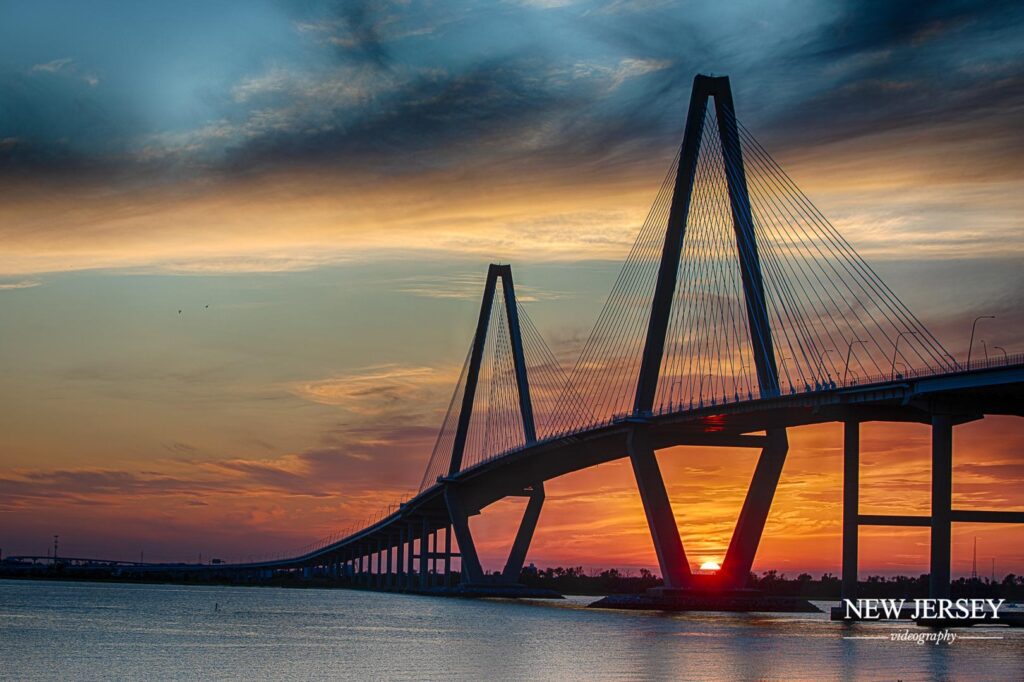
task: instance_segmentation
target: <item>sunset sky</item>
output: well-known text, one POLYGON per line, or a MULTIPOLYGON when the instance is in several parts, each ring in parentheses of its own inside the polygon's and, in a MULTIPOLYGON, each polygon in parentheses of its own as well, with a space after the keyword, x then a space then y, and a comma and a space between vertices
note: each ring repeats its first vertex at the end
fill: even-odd
MULTIPOLYGON (((512 263, 521 300, 562 362, 575 360, 681 140, 693 74, 730 75, 739 118, 946 347, 963 359, 975 315, 990 354, 1024 352, 1024 7, 1018 2, 675 2, 610 0, 394 1, 247 0, 154 2, 39 0, 0 4, 0 542, 3 554, 44 554, 58 533, 63 554, 151 560, 234 559, 297 548, 416 491, 465 354, 488 262, 512 263)), ((623 460, 552 481, 529 560, 539 565, 653 567, 656 561, 629 463, 623 460)), ((755 569, 839 573, 841 503, 841 426, 793 429, 789 457, 755 569)), ((691 561, 720 560, 755 462, 755 452, 677 448, 659 456, 691 561)), ((955 430, 955 507, 1024 509, 1024 420, 995 417, 955 430)), ((863 427, 863 513, 928 513, 930 431, 922 426, 869 425, 863 427)), ((1024 527, 955 526, 953 575, 969 574, 974 536, 982 570, 1024 573, 1024 527)), ((927 572, 927 529, 863 530, 861 574, 927 572)), ((522 500, 500 503, 473 521, 487 568, 499 568, 522 500)))

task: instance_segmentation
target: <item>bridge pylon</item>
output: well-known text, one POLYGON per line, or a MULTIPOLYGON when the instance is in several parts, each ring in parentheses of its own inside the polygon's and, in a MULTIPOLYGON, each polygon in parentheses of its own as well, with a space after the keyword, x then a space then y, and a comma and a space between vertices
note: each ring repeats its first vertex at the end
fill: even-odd
MULTIPOLYGON (((714 100, 715 114, 730 205, 750 337, 751 350, 761 397, 779 396, 779 382, 757 242, 729 78, 698 75, 694 79, 680 155, 635 394, 633 413, 640 420, 650 415, 654 407, 686 231, 693 196, 709 98, 714 100)), ((743 588, 758 546, 789 447, 785 429, 770 429, 742 508, 718 578, 721 587, 743 588)), ((654 451, 641 433, 631 437, 630 456, 666 588, 689 588, 693 580, 654 451)))
POLYGON ((488 269, 477 325, 473 339, 463 394, 448 469, 448 476, 442 479, 445 485, 444 496, 453 532, 459 547, 461 566, 461 579, 464 584, 477 585, 496 582, 507 585, 517 583, 537 524, 544 499, 544 488, 542 480, 510 494, 529 498, 503 572, 489 577, 484 573, 469 525, 469 518, 481 511, 472 505, 453 477, 460 472, 471 423, 479 378, 498 280, 502 282, 503 306, 514 370, 519 412, 526 444, 536 442, 537 436, 511 266, 491 264, 488 269))

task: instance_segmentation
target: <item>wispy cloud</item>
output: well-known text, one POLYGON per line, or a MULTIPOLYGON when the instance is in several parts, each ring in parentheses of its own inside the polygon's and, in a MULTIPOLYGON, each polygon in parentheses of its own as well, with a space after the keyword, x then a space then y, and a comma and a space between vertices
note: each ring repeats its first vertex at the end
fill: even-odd
POLYGON ((99 84, 100 80, 97 75, 91 72, 86 72, 80 69, 73 58, 61 58, 42 63, 36 64, 30 67, 29 73, 34 74, 55 74, 62 73, 76 78, 84 82, 91 87, 95 87, 99 84))
POLYGON ((60 58, 44 63, 34 64, 30 69, 30 72, 37 73, 55 73, 74 63, 74 59, 70 58, 60 58))
POLYGON ((7 291, 38 287, 42 285, 41 280, 19 280, 21 281, 6 282, 0 281, 0 291, 7 291))
MULTIPOLYGON (((398 283, 397 291, 404 293, 430 298, 470 300, 479 299, 482 293, 484 279, 479 272, 466 272, 446 276, 440 275, 427 275, 405 278, 398 283)), ((516 298, 520 303, 535 302, 541 300, 557 300, 569 295, 565 292, 543 289, 527 285, 515 284, 516 298)))
POLYGON ((457 369, 453 368, 441 371, 434 368, 388 364, 358 370, 347 374, 314 381, 294 383, 288 387, 296 396, 312 402, 342 407, 350 412, 365 416, 397 415, 398 410, 411 410, 401 418, 407 422, 414 422, 421 418, 423 404, 442 404, 437 396, 451 390, 457 377, 457 369))

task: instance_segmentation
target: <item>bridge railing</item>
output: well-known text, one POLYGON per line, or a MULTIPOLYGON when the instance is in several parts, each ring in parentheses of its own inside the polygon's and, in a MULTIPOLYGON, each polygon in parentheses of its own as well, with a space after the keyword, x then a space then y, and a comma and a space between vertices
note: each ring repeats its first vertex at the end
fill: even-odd
POLYGON ((957 363, 954 370, 947 367, 935 366, 915 367, 895 369, 888 374, 883 374, 864 377, 852 377, 841 387, 848 387, 868 385, 908 379, 928 378, 933 376, 996 368, 1024 364, 1024 353, 1017 353, 993 358, 992 357, 982 360, 972 360, 970 365, 957 363))

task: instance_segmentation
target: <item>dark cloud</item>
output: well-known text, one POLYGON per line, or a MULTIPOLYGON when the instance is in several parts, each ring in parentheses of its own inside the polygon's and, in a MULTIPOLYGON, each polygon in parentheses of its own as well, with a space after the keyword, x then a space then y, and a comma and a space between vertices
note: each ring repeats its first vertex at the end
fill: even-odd
POLYGON ((897 132, 912 137, 928 136, 929 141, 939 145, 955 143, 995 161, 1013 162, 1024 148, 1024 138, 1015 122, 1024 116, 1024 63, 1012 70, 989 77, 959 76, 940 81, 894 70, 887 78, 853 77, 831 89, 814 94, 771 122, 770 135, 783 145, 809 146, 897 132))
POLYGON ((911 140, 942 130, 945 141, 932 134, 929 141, 958 144, 964 153, 986 157, 996 156, 1012 163, 1024 145, 1016 122, 1024 113, 1024 63, 1013 43, 1020 44, 1020 31, 1024 23, 1024 8, 1019 3, 1000 1, 981 3, 958 0, 934 2, 890 2, 873 0, 844 3, 836 20, 800 40, 779 59, 789 72, 808 74, 810 87, 800 88, 798 94, 767 121, 767 134, 776 136, 781 146, 813 146, 821 143, 896 132, 911 140))
POLYGON ((906 136, 947 128, 986 163, 1015 164, 1023 146, 1016 122, 1024 112, 1024 64, 1013 48, 1024 12, 1012 2, 850 2, 788 17, 784 8, 739 14, 711 7, 696 11, 666 5, 627 7, 614 3, 580 3, 552 10, 513 4, 390 2, 386 0, 282 0, 304 54, 296 61, 279 60, 272 48, 233 71, 246 77, 203 95, 212 110, 202 125, 185 130, 146 129, 132 108, 100 97, 78 62, 64 58, 0 79, 0 175, 71 173, 118 183, 158 178, 265 173, 302 167, 346 172, 416 172, 443 167, 499 166, 513 173, 542 169, 644 166, 679 141, 691 78, 700 71, 733 74, 740 115, 776 148, 804 148, 830 141, 897 131, 906 136))
POLYGON ((1015 462, 970 463, 957 465, 956 472, 973 476, 983 480, 986 485, 985 490, 991 491, 991 485, 1008 486, 1024 482, 1024 461, 1015 462))
POLYGON ((369 163, 378 168, 395 168, 414 160, 416 164, 428 165, 480 152, 472 145, 484 139, 527 129, 562 101, 542 83, 526 78, 527 66, 512 60, 495 60, 454 75, 442 74, 419 76, 378 104, 360 112, 338 110, 331 121, 317 130, 309 130, 298 124, 292 129, 268 131, 227 152, 226 165, 234 170, 296 165, 315 165, 326 164, 345 167, 369 163), (427 151, 438 155, 432 159, 426 157, 427 151))
POLYGON ((96 159, 72 150, 66 142, 56 141, 38 141, 15 137, 0 138, 0 176, 9 174, 22 173, 62 174, 86 171, 99 165, 96 159))
POLYGON ((887 0, 849 0, 842 4, 839 19, 824 28, 806 47, 813 56, 830 58, 847 56, 864 52, 913 46, 948 38, 960 30, 989 31, 1004 27, 1008 21, 1019 20, 1021 15, 1021 4, 1012 0, 987 0, 983 3, 972 0, 909 0, 894 2, 887 0))
POLYGON ((375 3, 350 0, 336 3, 337 12, 343 20, 347 35, 336 39, 335 44, 345 57, 364 59, 379 66, 386 66, 391 60, 391 56, 381 36, 379 5, 375 3))

